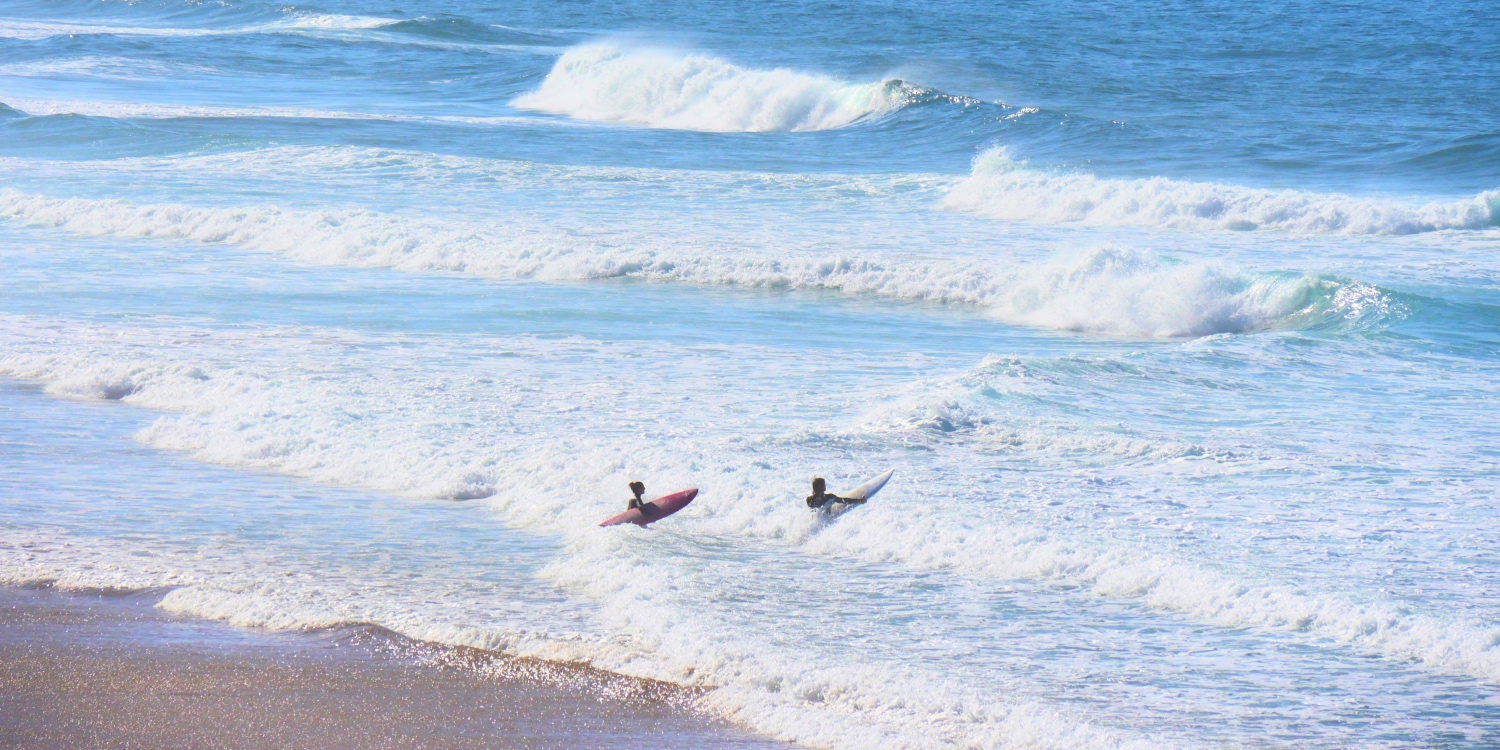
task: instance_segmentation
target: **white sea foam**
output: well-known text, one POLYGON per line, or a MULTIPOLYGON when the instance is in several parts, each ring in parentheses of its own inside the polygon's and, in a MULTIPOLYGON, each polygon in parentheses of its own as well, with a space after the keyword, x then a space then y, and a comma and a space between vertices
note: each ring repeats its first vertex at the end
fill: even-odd
POLYGON ((788 288, 826 288, 850 293, 981 305, 1006 322, 1030 326, 1135 336, 1191 336, 1315 324, 1348 314, 1336 303, 1341 283, 1307 276, 1252 276, 1211 264, 1174 264, 1150 252, 1109 248, 1062 256, 1051 263, 1009 266, 981 262, 857 258, 834 254, 767 254, 762 248, 697 248, 629 232, 580 238, 545 224, 513 219, 499 232, 490 227, 401 218, 364 210, 292 211, 271 206, 200 208, 181 205, 137 205, 115 200, 58 199, 0 189, 0 216, 96 236, 174 239, 238 245, 314 263, 380 267, 409 271, 451 271, 491 278, 569 280, 630 276, 695 283, 788 288))
POLYGON ((367 30, 399 23, 398 19, 322 14, 295 14, 287 18, 266 23, 220 28, 167 27, 163 26, 124 26, 43 20, 0 19, 0 38, 27 40, 39 40, 62 36, 80 36, 103 35, 163 37, 201 37, 310 32, 324 31, 329 32, 367 30))
POLYGON ((1469 200, 1420 204, 1289 190, 1264 190, 1225 184, 1181 181, 1158 177, 1145 179, 1106 179, 1087 174, 1042 171, 1011 159, 1004 148, 988 150, 975 160, 971 175, 944 198, 942 205, 950 210, 970 212, 1001 220, 1046 223, 1074 222, 1091 226, 1133 226, 1201 230, 1277 230, 1302 234, 1401 235, 1447 230, 1479 230, 1500 227, 1500 190, 1484 192, 1469 200))
MULTIPOLYGON (((488 505, 510 524, 570 538, 577 555, 553 567, 554 578, 611 605, 628 632, 659 632, 682 648, 699 635, 670 633, 641 602, 665 595, 644 578, 618 574, 620 535, 595 534, 590 523, 608 511, 597 499, 622 471, 639 471, 665 482, 700 485, 704 494, 686 514, 709 533, 782 542, 805 554, 890 562, 982 579, 1043 581, 1225 627, 1285 633, 1500 684, 1500 630, 1484 624, 1409 612, 1400 605, 1233 575, 1124 543, 1077 539, 1007 523, 975 505, 881 503, 861 511, 864 522, 822 527, 773 489, 784 476, 767 464, 768 449, 803 454, 813 445, 806 436, 769 434, 751 444, 739 433, 719 440, 691 419, 665 426, 662 434, 633 446, 627 456, 613 440, 575 437, 595 433, 589 414, 628 415, 625 406, 714 386, 616 370, 618 389, 587 394, 593 408, 575 414, 565 411, 593 375, 587 367, 560 381, 554 367, 587 350, 616 363, 630 359, 591 342, 506 341, 523 356, 480 360, 443 348, 401 347, 400 367, 424 374, 419 383, 383 360, 380 341, 290 330, 253 333, 141 332, 8 318, 0 328, 0 374, 43 382, 56 395, 115 400, 181 415, 161 418, 138 437, 149 446, 190 452, 202 460, 283 472, 328 482, 446 497, 488 496, 488 505), (504 426, 502 432, 488 437, 472 428, 475 422, 504 426), (479 361, 501 370, 476 372, 463 363, 479 361), (435 391, 424 378, 454 384, 435 391), (549 372, 545 392, 531 382, 549 372), (599 575, 612 564, 617 575, 599 575)), ((726 653, 712 649, 648 667, 625 658, 607 668, 666 679, 700 669, 726 653)), ((893 428, 886 423, 864 428, 867 441, 893 428)), ((672 372, 653 350, 650 373, 672 372)), ((706 677, 740 685, 733 670, 706 677)), ((702 352, 680 352, 680 356, 701 360, 702 352)), ((930 430, 917 423, 893 429, 930 430)))
MULTIPOLYGON (((187 156, 124 158, 89 162, 86 170, 89 176, 110 175, 133 180, 149 172, 158 182, 166 175, 189 180, 187 190, 196 193, 197 179, 211 179, 218 185, 245 180, 325 184, 341 195, 350 195, 351 185, 361 195, 386 193, 393 179, 403 184, 422 184, 424 194, 445 190, 479 179, 510 192, 585 191, 594 202, 637 198, 643 190, 706 200, 791 200, 843 205, 872 198, 905 209, 927 213, 929 200, 954 184, 952 177, 926 174, 859 175, 684 170, 637 167, 558 165, 525 160, 480 158, 404 150, 347 146, 279 146, 242 151, 212 152, 187 156)), ((158 113, 164 116, 183 116, 195 110, 171 107, 136 110, 118 108, 141 106, 106 103, 72 103, 14 100, 40 113, 158 113)), ((54 182, 72 181, 80 175, 77 163, 0 156, 0 168, 54 182)), ((216 116, 283 114, 289 116, 378 117, 307 110, 209 109, 204 114, 216 116)))
POLYGON ((551 567, 550 578, 605 605, 603 615, 618 631, 661 634, 660 651, 676 662, 669 673, 677 680, 704 681, 721 686, 707 700, 723 714, 780 739, 815 747, 886 748, 971 747, 994 748, 1145 748, 1149 744, 1138 738, 1083 722, 1051 707, 1014 696, 968 688, 952 676, 890 662, 866 664, 831 658, 810 643, 787 649, 784 638, 795 626, 783 622, 770 637, 756 630, 735 628, 732 640, 713 636, 728 629, 699 599, 703 582, 663 584, 653 579, 651 566, 636 553, 629 553, 617 534, 595 535, 591 544, 551 567))
POLYGON ((959 571, 967 575, 1012 580, 1041 580, 1079 587, 1103 597, 1137 602, 1226 628, 1252 627, 1299 633, 1401 660, 1412 659, 1438 671, 1468 675, 1494 683, 1500 682, 1500 630, 1477 622, 1459 622, 1409 613, 1392 604, 1356 602, 1279 585, 1240 580, 1215 571, 1128 549, 1100 551, 1056 540, 1039 531, 976 524, 938 525, 935 519, 907 519, 882 518, 860 528, 835 525, 808 544, 811 549, 959 571))
MULTIPOLYGON (((254 558, 239 550, 218 550, 218 555, 205 556, 193 550, 172 550, 138 541, 78 538, 47 531, 11 530, 0 534, 0 584, 26 586, 49 585, 65 590, 169 590, 159 607, 171 612, 227 622, 238 626, 285 630, 308 630, 350 625, 375 624, 411 638, 559 662, 628 661, 642 657, 640 653, 600 635, 569 632, 564 621, 554 633, 516 623, 497 623, 491 611, 485 626, 444 624, 403 596, 369 597, 349 588, 350 570, 324 570, 309 587, 306 571, 297 569, 294 561, 254 558)), ((529 604, 540 612, 547 608, 535 600, 529 604)))
POLYGON ((238 626, 286 630, 375 625, 408 638, 556 662, 582 664, 626 675, 715 688, 699 705, 766 735, 814 747, 892 750, 953 747, 1050 750, 1144 750, 1171 746, 1158 740, 1152 743, 1073 719, 1047 705, 964 691, 958 686, 880 666, 831 665, 765 648, 719 646, 710 633, 695 632, 694 621, 666 597, 603 583, 621 579, 622 560, 605 552, 580 558, 569 568, 630 632, 657 634, 674 648, 652 655, 606 637, 550 636, 546 633, 436 620, 411 602, 388 601, 319 580, 309 585, 302 571, 241 560, 205 561, 204 555, 172 555, 137 544, 12 532, 0 533, 0 583, 15 585, 49 584, 65 590, 121 590, 170 589, 158 606, 169 612, 227 622, 238 626), (677 617, 641 617, 650 611, 677 617))
MULTIPOLYGON (((332 481, 452 496, 448 476, 506 491, 490 504, 510 525, 562 534, 574 552, 552 566, 550 579, 601 603, 610 632, 631 633, 634 641, 499 628, 463 608, 486 607, 487 597, 427 595, 428 585, 363 586, 368 571, 305 570, 297 559, 244 565, 241 554, 139 554, 127 543, 29 543, 15 563, 5 554, 22 546, 0 544, 0 579, 90 588, 175 586, 161 605, 172 611, 258 627, 299 628, 370 622, 410 637, 556 660, 584 662, 624 674, 720 687, 707 700, 716 711, 771 735, 818 746, 845 748, 945 747, 1144 748, 1140 741, 1072 719, 1047 706, 994 696, 896 666, 841 664, 725 630, 693 607, 681 578, 661 575, 660 562, 641 558, 629 537, 593 528, 601 509, 586 487, 619 471, 621 457, 594 442, 521 440, 530 447, 507 461, 484 458, 496 441, 462 436, 452 418, 501 426, 511 443, 528 422, 521 405, 556 420, 554 395, 577 401, 572 385, 555 394, 518 382, 514 399, 486 397, 483 415, 475 413, 473 399, 401 392, 418 382, 402 374, 373 380, 351 375, 365 368, 354 363, 394 342, 329 331, 280 330, 241 335, 213 344, 190 329, 135 333, 14 318, 7 321, 0 372, 39 379, 57 396, 124 399, 133 405, 183 413, 160 419, 139 438, 156 447, 192 451, 199 459, 278 470, 332 481), (191 362, 161 355, 197 351, 191 362)), ((506 341, 519 357, 499 359, 519 374, 599 348, 598 342, 506 341)), ((455 362, 474 361, 432 350, 421 356, 424 375, 448 380, 455 362)), ((664 396, 632 376, 621 397, 652 402, 664 396)), ((655 464, 680 451, 646 448, 643 459, 655 464)), ((371 372, 393 373, 388 363, 371 372)))
MULTIPOLYGON (((1037 374, 1036 367, 1022 358, 988 356, 969 371, 915 381, 891 393, 866 410, 847 428, 836 433, 855 438, 877 435, 911 439, 919 443, 956 436, 969 446, 984 445, 1019 451, 1086 454, 1113 460, 1163 462, 1200 459, 1216 462, 1237 462, 1241 457, 1215 446, 1183 441, 1172 436, 1153 436, 1121 429, 1101 431, 1055 419, 1034 405, 1037 401, 1054 395, 1056 378, 1037 374)), ((1093 363, 1078 362, 1081 369, 1093 363)), ((1076 388, 1078 381, 1067 381, 1076 388)))
POLYGON ((131 119, 224 118, 280 118, 402 122, 447 122, 471 124, 501 124, 535 121, 516 117, 490 117, 401 115, 288 107, 235 107, 110 101, 11 99, 15 106, 34 116, 71 115, 131 119))
POLYGON ((859 120, 896 110, 906 103, 910 93, 899 80, 854 85, 828 77, 783 69, 762 70, 746 68, 704 54, 629 47, 616 42, 598 42, 571 49, 560 57, 537 90, 513 100, 512 106, 586 120, 627 123, 657 128, 719 132, 816 131, 845 127, 859 120))
POLYGON ((303 30, 327 30, 336 31, 376 29, 400 23, 400 19, 332 14, 323 14, 301 13, 284 20, 247 28, 256 29, 298 31, 303 30))
MULTIPOLYGON (((1341 646, 1403 662, 1415 662, 1439 673, 1465 675, 1500 685, 1500 629, 1483 622, 1413 613, 1393 602, 1359 601, 1333 593, 1232 575, 1123 544, 1068 540, 1040 529, 1018 527, 947 506, 936 512, 922 506, 885 504, 863 509, 863 523, 819 526, 802 517, 776 511, 783 498, 768 497, 753 487, 721 483, 704 490, 728 498, 725 517, 709 527, 715 530, 796 542, 801 552, 946 571, 981 580, 1045 582, 1112 600, 1131 602, 1223 628, 1251 628, 1294 635, 1316 643, 1341 646)), ((1060 451, 1082 446, 1075 442, 1056 446, 1060 451)))

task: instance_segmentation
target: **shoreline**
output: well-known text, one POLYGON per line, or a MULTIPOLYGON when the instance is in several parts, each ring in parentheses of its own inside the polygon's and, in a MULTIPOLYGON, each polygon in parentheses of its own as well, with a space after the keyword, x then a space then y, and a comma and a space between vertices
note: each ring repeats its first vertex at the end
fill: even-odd
POLYGON ((50 588, 0 587, 0 747, 180 748, 647 748, 789 748, 793 746, 760 737, 694 707, 705 691, 568 665, 414 641, 373 626, 306 632, 261 631, 167 614, 154 606, 166 592, 65 592, 50 588))

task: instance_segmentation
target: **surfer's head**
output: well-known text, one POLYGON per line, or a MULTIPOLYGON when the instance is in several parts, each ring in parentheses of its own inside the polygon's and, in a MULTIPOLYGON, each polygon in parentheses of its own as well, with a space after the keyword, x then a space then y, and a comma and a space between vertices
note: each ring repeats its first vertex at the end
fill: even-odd
POLYGON ((824 479, 819 477, 813 479, 812 483, 814 493, 821 493, 825 491, 826 487, 826 483, 824 479))
POLYGON ((639 481, 632 481, 628 485, 632 492, 638 496, 643 495, 645 491, 645 487, 643 483, 639 481))

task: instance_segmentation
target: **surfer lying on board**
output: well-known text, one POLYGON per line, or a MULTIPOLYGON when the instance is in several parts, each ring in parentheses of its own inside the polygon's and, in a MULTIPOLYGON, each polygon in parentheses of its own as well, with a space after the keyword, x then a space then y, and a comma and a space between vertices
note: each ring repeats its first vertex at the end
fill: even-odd
POLYGON ((629 500, 627 510, 637 509, 642 507, 645 503, 643 496, 645 492, 645 487, 643 483, 639 481, 631 481, 628 486, 635 496, 629 500))
POLYGON ((813 479, 813 494, 806 499, 809 508, 817 509, 833 502, 841 502, 849 504, 862 504, 866 500, 845 498, 826 492, 826 481, 820 477, 813 479))

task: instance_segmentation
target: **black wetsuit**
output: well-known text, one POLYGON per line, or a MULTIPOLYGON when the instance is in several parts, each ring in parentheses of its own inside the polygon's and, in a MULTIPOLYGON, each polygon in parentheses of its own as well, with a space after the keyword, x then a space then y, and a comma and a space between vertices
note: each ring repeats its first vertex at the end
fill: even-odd
POLYGON ((863 502, 862 500, 857 500, 842 498, 831 493, 824 492, 822 493, 815 493, 807 497, 806 500, 808 507, 815 509, 822 508, 832 502, 841 502, 855 504, 863 502))
POLYGON ((646 503, 641 496, 635 496, 629 500, 627 510, 642 508, 646 503))

